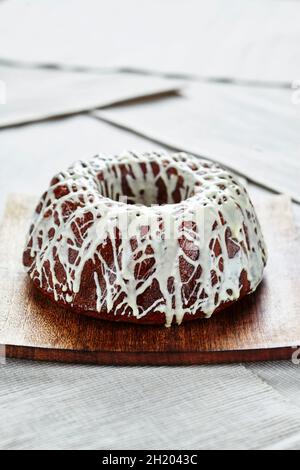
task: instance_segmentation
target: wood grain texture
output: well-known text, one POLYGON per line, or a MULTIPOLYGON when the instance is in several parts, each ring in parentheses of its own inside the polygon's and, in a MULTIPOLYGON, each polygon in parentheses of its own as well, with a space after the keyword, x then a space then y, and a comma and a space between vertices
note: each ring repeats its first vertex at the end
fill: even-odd
POLYGON ((290 202, 286 197, 274 196, 265 199, 263 203, 258 205, 258 210, 264 229, 270 253, 270 259, 263 284, 256 293, 210 320, 194 321, 180 327, 175 326, 169 329, 162 327, 139 326, 99 321, 72 314, 48 301, 32 286, 21 266, 21 260, 24 238, 36 198, 15 196, 10 198, 0 233, 0 285, 2 294, 0 301, 0 343, 7 345, 7 356, 30 359, 109 364, 191 364, 282 359, 290 358, 294 348, 300 343, 300 309, 298 288, 300 272, 299 242, 293 222, 290 202))

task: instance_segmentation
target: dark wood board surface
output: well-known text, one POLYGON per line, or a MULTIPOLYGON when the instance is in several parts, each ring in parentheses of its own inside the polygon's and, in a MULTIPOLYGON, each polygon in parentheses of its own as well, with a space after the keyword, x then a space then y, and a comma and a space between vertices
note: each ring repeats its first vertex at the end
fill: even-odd
POLYGON ((195 364, 286 359, 291 357, 295 347, 300 344, 300 296, 299 292, 300 264, 299 242, 293 220, 291 205, 288 198, 281 196, 268 197, 258 204, 257 208, 264 230, 269 250, 269 262, 264 281, 258 292, 209 320, 192 321, 185 325, 170 328, 150 326, 138 326, 126 324, 98 321, 74 314, 54 305, 33 288, 22 268, 21 259, 24 241, 35 202, 34 198, 17 195, 9 198, 6 212, 0 231, 0 286, 2 295, 0 301, 0 344, 7 345, 7 356, 41 360, 109 364, 128 364, 132 365, 151 364, 195 364))

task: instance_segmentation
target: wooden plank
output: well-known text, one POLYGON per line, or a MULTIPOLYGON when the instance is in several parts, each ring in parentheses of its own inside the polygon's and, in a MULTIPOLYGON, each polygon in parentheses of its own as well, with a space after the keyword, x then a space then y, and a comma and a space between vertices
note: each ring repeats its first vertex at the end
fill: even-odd
POLYGON ((5 127, 43 120, 55 117, 68 115, 125 102, 144 97, 158 97, 175 91, 180 87, 177 81, 160 78, 129 74, 101 74, 67 72, 32 68, 17 68, 0 66, 0 80, 5 83, 7 90, 7 101, 1 109, 0 118, 0 127, 5 127))
POLYGON ((263 284, 256 293, 210 320, 193 321, 180 327, 175 326, 171 328, 114 323, 96 320, 77 315, 59 307, 47 300, 34 288, 21 267, 21 257, 24 239, 35 200, 16 195, 9 202, 0 235, 0 283, 2 295, 0 301, 0 343, 7 345, 8 356, 45 360, 121 364, 185 364, 283 359, 291 357, 293 350, 300 342, 300 308, 298 288, 300 272, 300 261, 299 242, 292 219, 291 207, 287 198, 274 196, 266 199, 258 208, 263 225, 270 253, 270 259, 263 284))
POLYGON ((299 26, 300 6, 298 1, 272 0, 189 0, 188 4, 179 0, 153 0, 149 2, 136 0, 100 2, 96 0, 86 0, 84 10, 81 0, 73 0, 71 9, 69 3, 56 0, 47 1, 32 0, 31 2, 3 1, 0 7, 0 57, 13 60, 50 64, 71 65, 106 68, 118 67, 211 78, 223 78, 239 80, 289 84, 300 77, 300 58, 299 54, 300 32, 299 26), (21 39, 16 40, 16 31, 21 39))
POLYGON ((300 203, 300 160, 299 156, 300 142, 300 107, 292 103, 292 95, 291 91, 216 84, 194 84, 187 86, 182 96, 167 98, 154 103, 148 102, 127 106, 116 107, 108 110, 96 111, 94 115, 165 145, 219 161, 222 164, 245 176, 252 181, 274 191, 287 194, 300 203))

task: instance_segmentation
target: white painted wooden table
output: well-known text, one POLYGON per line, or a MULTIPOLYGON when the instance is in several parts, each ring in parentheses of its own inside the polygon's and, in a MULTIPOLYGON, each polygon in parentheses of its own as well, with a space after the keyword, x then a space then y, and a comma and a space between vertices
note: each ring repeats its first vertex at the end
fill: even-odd
MULTIPOLYGON (((240 2, 232 0, 190 1, 190 9, 182 9, 183 1, 149 2, 143 5, 141 0, 129 0, 117 3, 87 0, 90 16, 79 15, 82 2, 72 1, 72 21, 69 23, 70 1, 32 2, 9 0, 0 4, 0 57, 16 66, 23 62, 54 62, 66 65, 78 64, 88 67, 146 69, 164 74, 179 74, 217 80, 221 78, 250 83, 252 88, 247 95, 234 84, 221 86, 215 94, 208 85, 199 92, 206 99, 204 108, 199 110, 199 95, 191 97, 189 104, 174 98, 107 110, 99 116, 121 125, 128 130, 104 122, 88 114, 0 130, 0 212, 2 216, 7 195, 11 192, 40 194, 56 172, 64 169, 75 160, 88 158, 99 152, 116 153, 125 149, 148 150, 169 147, 182 147, 217 158, 227 164, 232 155, 235 169, 267 186, 287 191, 297 198, 299 193, 298 129, 300 108, 290 104, 290 91, 280 89, 300 77, 299 24, 300 3, 292 0, 247 0, 240 2), (203 139, 199 139, 198 124, 209 115, 205 122, 203 139), (223 124, 226 110, 236 114, 223 124), (262 81, 268 88, 254 88, 262 81), (213 130, 215 118, 221 127, 213 130), (106 20, 99 23, 99 11, 106 20), (186 126, 185 117, 195 126, 186 126), (258 155, 265 159, 259 166, 258 155), (255 159, 249 150, 253 144, 255 159), (156 116, 161 125, 155 128, 156 116), (183 122, 174 130, 174 123, 183 122), (263 151, 257 153, 257 144, 263 151), (233 123, 239 131, 234 133, 233 123)), ((300 407, 299 403, 300 367, 292 362, 200 367, 103 367, 37 363, 9 360, 0 369, 0 449, 68 449, 300 449, 300 407)), ((61 100, 51 87, 46 100, 37 82, 39 101, 34 111, 57 115, 57 103, 64 105, 69 113, 74 103, 79 106, 70 81, 65 83, 61 100)), ((88 94, 82 94, 78 111, 99 105, 98 98, 107 99, 107 94, 93 86, 88 94)), ((248 183, 254 199, 269 192, 257 185, 248 183)), ((19 99, 13 110, 15 120, 26 118, 19 99)), ((300 204, 294 204, 296 221, 300 229, 300 204)), ((134 92, 140 96, 142 88, 136 73, 134 92)), ((26 112, 33 110, 33 98, 27 97, 26 112)), ((0 122, 8 118, 0 104, 0 122)), ((119 74, 112 86, 119 94, 119 74)), ((48 73, 37 69, 38 75, 48 73)), ((114 102, 114 92, 109 99, 114 102)))

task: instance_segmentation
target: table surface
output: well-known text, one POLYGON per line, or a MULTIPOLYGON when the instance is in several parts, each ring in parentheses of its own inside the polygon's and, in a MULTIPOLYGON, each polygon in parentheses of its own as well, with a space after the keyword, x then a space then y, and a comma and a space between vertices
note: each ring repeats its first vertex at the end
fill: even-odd
MULTIPOLYGON (((294 361, 256 364, 182 367, 108 367, 31 362, 11 360, 0 366, 0 406, 2 414, 0 429, 0 448, 5 449, 115 449, 300 449, 300 407, 299 403, 300 369, 295 351, 294 361)), ((127 148, 142 151, 165 149, 164 145, 122 127, 106 123, 86 113, 79 115, 0 130, 0 213, 2 217, 7 195, 12 192, 34 194, 40 194, 47 186, 52 176, 76 160, 88 158, 98 152, 117 153, 127 148)), ((250 27, 255 16, 247 24, 245 42, 239 43, 236 39, 243 34, 243 28, 238 28, 222 51, 230 55, 230 44, 240 43, 250 52, 243 66, 242 53, 236 49, 228 66, 217 67, 218 61, 211 61, 205 74, 231 73, 230 78, 246 79, 250 72, 249 81, 266 80, 269 86, 281 86, 283 81, 291 81, 298 77, 292 76, 300 67, 300 61, 288 47, 292 38, 298 34, 293 17, 298 19, 299 2, 265 0, 254 4, 258 13, 272 11, 271 27, 263 34, 263 24, 259 24, 259 40, 266 46, 258 56, 259 42, 251 47, 250 27), (288 68, 278 69, 275 42, 288 68), (268 67, 264 72, 263 61, 268 51, 273 53, 268 67), (241 68, 236 66, 237 57, 241 62, 241 68), (281 15, 284 19, 281 25, 278 19, 281 15)), ((9 0, 0 4, 0 24, 6 17, 6 26, 0 35, 0 43, 7 39, 9 46, 6 58, 0 46, 0 57, 19 61, 21 57, 38 61, 41 49, 27 37, 27 48, 13 41, 11 34, 15 11, 20 7, 20 2, 9 0)), ((158 51, 148 55, 150 67, 161 67, 173 73, 174 56, 164 62, 165 46, 160 57, 158 51)), ((50 47, 46 49, 50 60, 73 62, 69 47, 64 52, 50 47)), ((246 182, 254 199, 271 193, 257 184, 246 182)), ((46 12, 31 1, 31 10, 26 22, 34 21, 46 12)), ((141 46, 136 54, 131 50, 128 58, 135 67, 141 58, 141 46)), ((293 204, 296 223, 300 229, 300 204, 293 204)), ((96 65, 89 53, 86 66, 96 65)), ((83 58, 83 45, 79 44, 78 58, 83 58)), ((179 67, 187 67, 194 61, 184 61, 179 67)), ((57 3, 50 24, 58 13, 57 3)), ((210 7, 208 25, 214 13, 210 7)), ((205 49, 201 48, 202 57, 207 57, 205 49)), ((282 126, 290 122, 283 117, 282 126)), ((258 129, 261 121, 257 110, 258 129)), ((290 182, 290 174, 285 181, 287 186, 290 182)), ((151 14, 160 15, 159 8, 151 14)), ((194 39, 188 34, 188 44, 194 39)), ((86 27, 82 19, 81 30, 86 27)), ((198 71, 191 68, 191 75, 198 71)), ((286 127, 287 138, 291 135, 286 127)), ((60 41, 64 38, 60 30, 60 41)), ((117 66, 122 65, 118 57, 117 66)), ((282 167, 282 178, 286 175, 282 167)), ((0 111, 5 113, 5 105, 0 111)), ((15 64, 19 71, 20 64, 15 64)))

